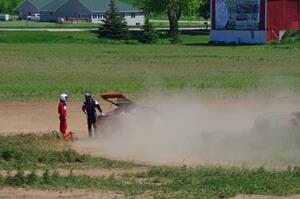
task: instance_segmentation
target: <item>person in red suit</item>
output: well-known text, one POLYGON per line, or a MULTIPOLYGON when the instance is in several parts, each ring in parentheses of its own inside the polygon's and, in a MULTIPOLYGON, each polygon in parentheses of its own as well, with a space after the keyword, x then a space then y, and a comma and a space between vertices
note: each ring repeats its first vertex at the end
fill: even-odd
POLYGON ((60 132, 65 136, 67 129, 67 108, 66 104, 68 97, 68 95, 66 94, 61 94, 59 98, 60 98, 60 101, 58 106, 58 110, 60 122, 60 132))

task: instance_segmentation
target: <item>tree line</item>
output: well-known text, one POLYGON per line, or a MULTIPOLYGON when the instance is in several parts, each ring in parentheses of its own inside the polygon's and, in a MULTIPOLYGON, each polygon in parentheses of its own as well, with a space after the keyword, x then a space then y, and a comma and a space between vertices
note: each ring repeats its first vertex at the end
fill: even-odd
POLYGON ((13 14, 15 13, 14 9, 23 1, 21 0, 0 0, 0 13, 3 14, 13 14))
MULTIPOLYGON (((199 16, 205 19, 208 19, 210 14, 210 0, 135 0, 136 6, 144 11, 146 20, 144 21, 146 22, 144 27, 152 33, 154 33, 153 29, 149 20, 150 17, 156 14, 166 14, 168 17, 170 29, 169 33, 171 37, 171 42, 175 43, 179 42, 179 38, 180 32, 178 28, 178 22, 183 15, 188 15, 199 16)), ((128 30, 127 29, 125 20, 118 15, 120 14, 117 8, 115 0, 111 0, 110 10, 108 10, 107 18, 103 28, 100 31, 102 36, 106 36, 111 34, 115 39, 120 39, 120 36, 114 36, 114 32, 117 35, 128 35, 128 30)), ((23 0, 0 0, 0 13, 13 13, 15 8, 23 0)), ((150 36, 152 39, 153 35, 150 36)))
POLYGON ((137 0, 137 5, 144 11, 146 15, 157 14, 163 13, 167 14, 170 26, 170 34, 173 42, 175 43, 179 41, 179 35, 178 22, 182 16, 183 14, 198 15, 204 18, 204 19, 208 19, 210 14, 210 1, 208 0, 137 0))
MULTIPOLYGON (((164 13, 168 16, 170 27, 169 34, 171 38, 171 43, 177 43, 180 41, 179 38, 180 32, 178 26, 178 22, 181 17, 184 13, 190 12, 194 12, 201 16, 205 19, 208 19, 210 10, 209 0, 136 0, 136 6, 143 10, 145 14, 145 23, 142 28, 143 30, 141 35, 138 35, 138 40, 145 43, 153 43, 157 38, 157 34, 149 20, 152 14, 160 14, 164 13)), ((123 40, 130 38, 130 36, 126 22, 124 18, 119 11, 116 4, 116 0, 111 0, 109 5, 109 9, 106 14, 106 20, 104 21, 104 25, 99 28, 99 37, 102 38, 104 37, 112 39, 123 40)))

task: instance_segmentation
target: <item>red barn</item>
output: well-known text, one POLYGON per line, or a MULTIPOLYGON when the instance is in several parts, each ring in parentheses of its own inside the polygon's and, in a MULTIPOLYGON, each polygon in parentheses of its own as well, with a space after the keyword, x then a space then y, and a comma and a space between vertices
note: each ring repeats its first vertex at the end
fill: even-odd
POLYGON ((300 0, 211 0, 211 41, 217 43, 240 43, 253 44, 266 43, 275 40, 280 40, 286 30, 291 29, 296 29, 300 27, 300 0))

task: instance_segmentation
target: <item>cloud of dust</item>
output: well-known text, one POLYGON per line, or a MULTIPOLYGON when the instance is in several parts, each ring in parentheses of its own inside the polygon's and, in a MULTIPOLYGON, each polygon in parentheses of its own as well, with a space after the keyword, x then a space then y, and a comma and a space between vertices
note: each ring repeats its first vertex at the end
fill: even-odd
POLYGON ((173 95, 154 97, 137 101, 141 107, 114 117, 115 122, 103 131, 99 131, 100 139, 80 141, 76 144, 82 147, 87 147, 113 158, 156 164, 188 165, 219 164, 223 165, 282 166, 300 164, 300 133, 296 119, 289 113, 300 110, 299 101, 295 100, 278 100, 258 99, 250 97, 242 99, 207 99, 192 95, 180 95, 173 95), (153 108, 143 108, 144 105, 153 108))

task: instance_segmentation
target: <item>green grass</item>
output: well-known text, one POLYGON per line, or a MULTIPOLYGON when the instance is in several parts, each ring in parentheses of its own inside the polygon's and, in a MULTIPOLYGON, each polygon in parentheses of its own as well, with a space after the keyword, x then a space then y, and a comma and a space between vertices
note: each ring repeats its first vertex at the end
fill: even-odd
MULTIPOLYGON (((42 28, 49 29, 54 29, 73 28, 97 28, 101 25, 97 24, 88 23, 82 24, 61 24, 46 22, 40 22, 28 21, 22 20, 24 21, 10 21, 8 22, 4 21, 0 21, 0 29, 7 28, 5 29, 16 28, 36 29, 42 28)), ((179 27, 204 27, 204 25, 194 23, 190 22, 184 22, 186 23, 181 23, 180 22, 179 27)), ((160 23, 154 22, 156 23, 153 23, 154 28, 166 28, 170 27, 168 22, 160 23)), ((131 26, 135 28, 137 27, 135 26, 131 26)))
POLYGON ((296 167, 292 168, 290 167, 285 170, 266 170, 262 168, 251 169, 237 168, 208 167, 204 166, 198 167, 164 167, 160 166, 154 167, 149 167, 149 171, 140 172, 135 174, 131 173, 125 173, 121 175, 112 175, 108 177, 78 176, 73 173, 73 169, 105 168, 109 169, 114 168, 122 168, 125 170, 137 165, 130 162, 125 162, 117 161, 101 158, 93 158, 87 155, 82 155, 71 149, 61 150, 68 147, 59 139, 53 134, 35 135, 37 134, 20 134, 12 136, 0 136, 0 170, 6 170, 8 175, 0 176, 0 188, 5 187, 22 187, 40 189, 55 189, 60 190, 77 188, 78 189, 93 189, 108 190, 129 196, 133 196, 146 193, 154 196, 154 198, 225 198, 232 197, 239 194, 250 194, 269 195, 286 196, 300 193, 300 168, 296 167), (55 170, 59 168, 66 168, 70 169, 70 174, 66 176, 54 171, 50 173, 48 169, 55 170), (35 172, 36 169, 43 169, 44 173, 41 175, 35 172), (32 172, 28 174, 24 174, 24 170, 31 170, 32 172), (12 174, 11 170, 18 170, 17 174, 12 174), (78 166, 74 167, 74 164, 81 164, 81 167, 78 166), (11 165, 6 167, 3 165, 11 165))
POLYGON ((0 43, 18 43, 22 44, 43 43, 71 43, 69 44, 76 43, 84 43, 82 44, 91 43, 89 44, 95 43, 99 43, 99 39, 97 38, 95 34, 92 34, 88 32, 78 32, 74 33, 66 32, 48 32, 44 31, 46 32, 0 32, 0 43))
POLYGON ((218 46, 208 45, 209 38, 207 35, 201 36, 182 36, 183 44, 169 45, 168 39, 160 39, 158 44, 150 45, 139 44, 133 41, 121 42, 106 40, 98 40, 93 33, 50 33, 40 32, 36 33, 20 32, 2 33, 0 35, 0 100, 4 101, 11 100, 55 100, 60 92, 68 92, 72 98, 81 98, 82 93, 88 92, 99 93, 117 91, 128 93, 145 93, 151 90, 167 90, 190 89, 197 91, 228 91, 235 93, 252 91, 261 92, 268 92, 274 90, 288 90, 298 92, 300 87, 300 67, 299 45, 273 45, 235 46, 218 46))
POLYGON ((158 167, 146 172, 135 174, 127 174, 120 177, 111 176, 109 177, 100 177, 78 176, 73 175, 71 171, 68 176, 62 176, 58 173, 49 174, 47 169, 42 176, 38 176, 33 172, 27 175, 20 171, 15 176, 0 177, 0 187, 21 187, 43 189, 56 189, 60 190, 73 188, 82 189, 96 189, 112 191, 129 196, 133 196, 147 193, 152 195, 156 198, 226 198, 233 197, 239 194, 256 195, 265 195, 286 196, 300 194, 300 177, 299 168, 289 171, 267 171, 262 168, 257 169, 221 168, 208 167, 190 168, 180 168, 176 167, 170 168, 158 167))
POLYGON ((21 134, 10 136, 0 136, 0 170, 27 169, 65 168, 71 169, 86 168, 128 168, 139 165, 129 162, 115 161, 104 158, 98 158, 80 154, 75 151, 60 138, 55 135, 57 134, 50 133, 48 134, 44 134, 40 136, 36 134, 21 134))
POLYGON ((0 21, 0 29, 3 28, 36 28, 34 29, 41 28, 95 28, 99 27, 99 24, 94 24, 90 23, 84 24, 61 24, 46 22, 38 22, 22 20, 23 21, 10 21, 6 22, 4 21, 0 21))

